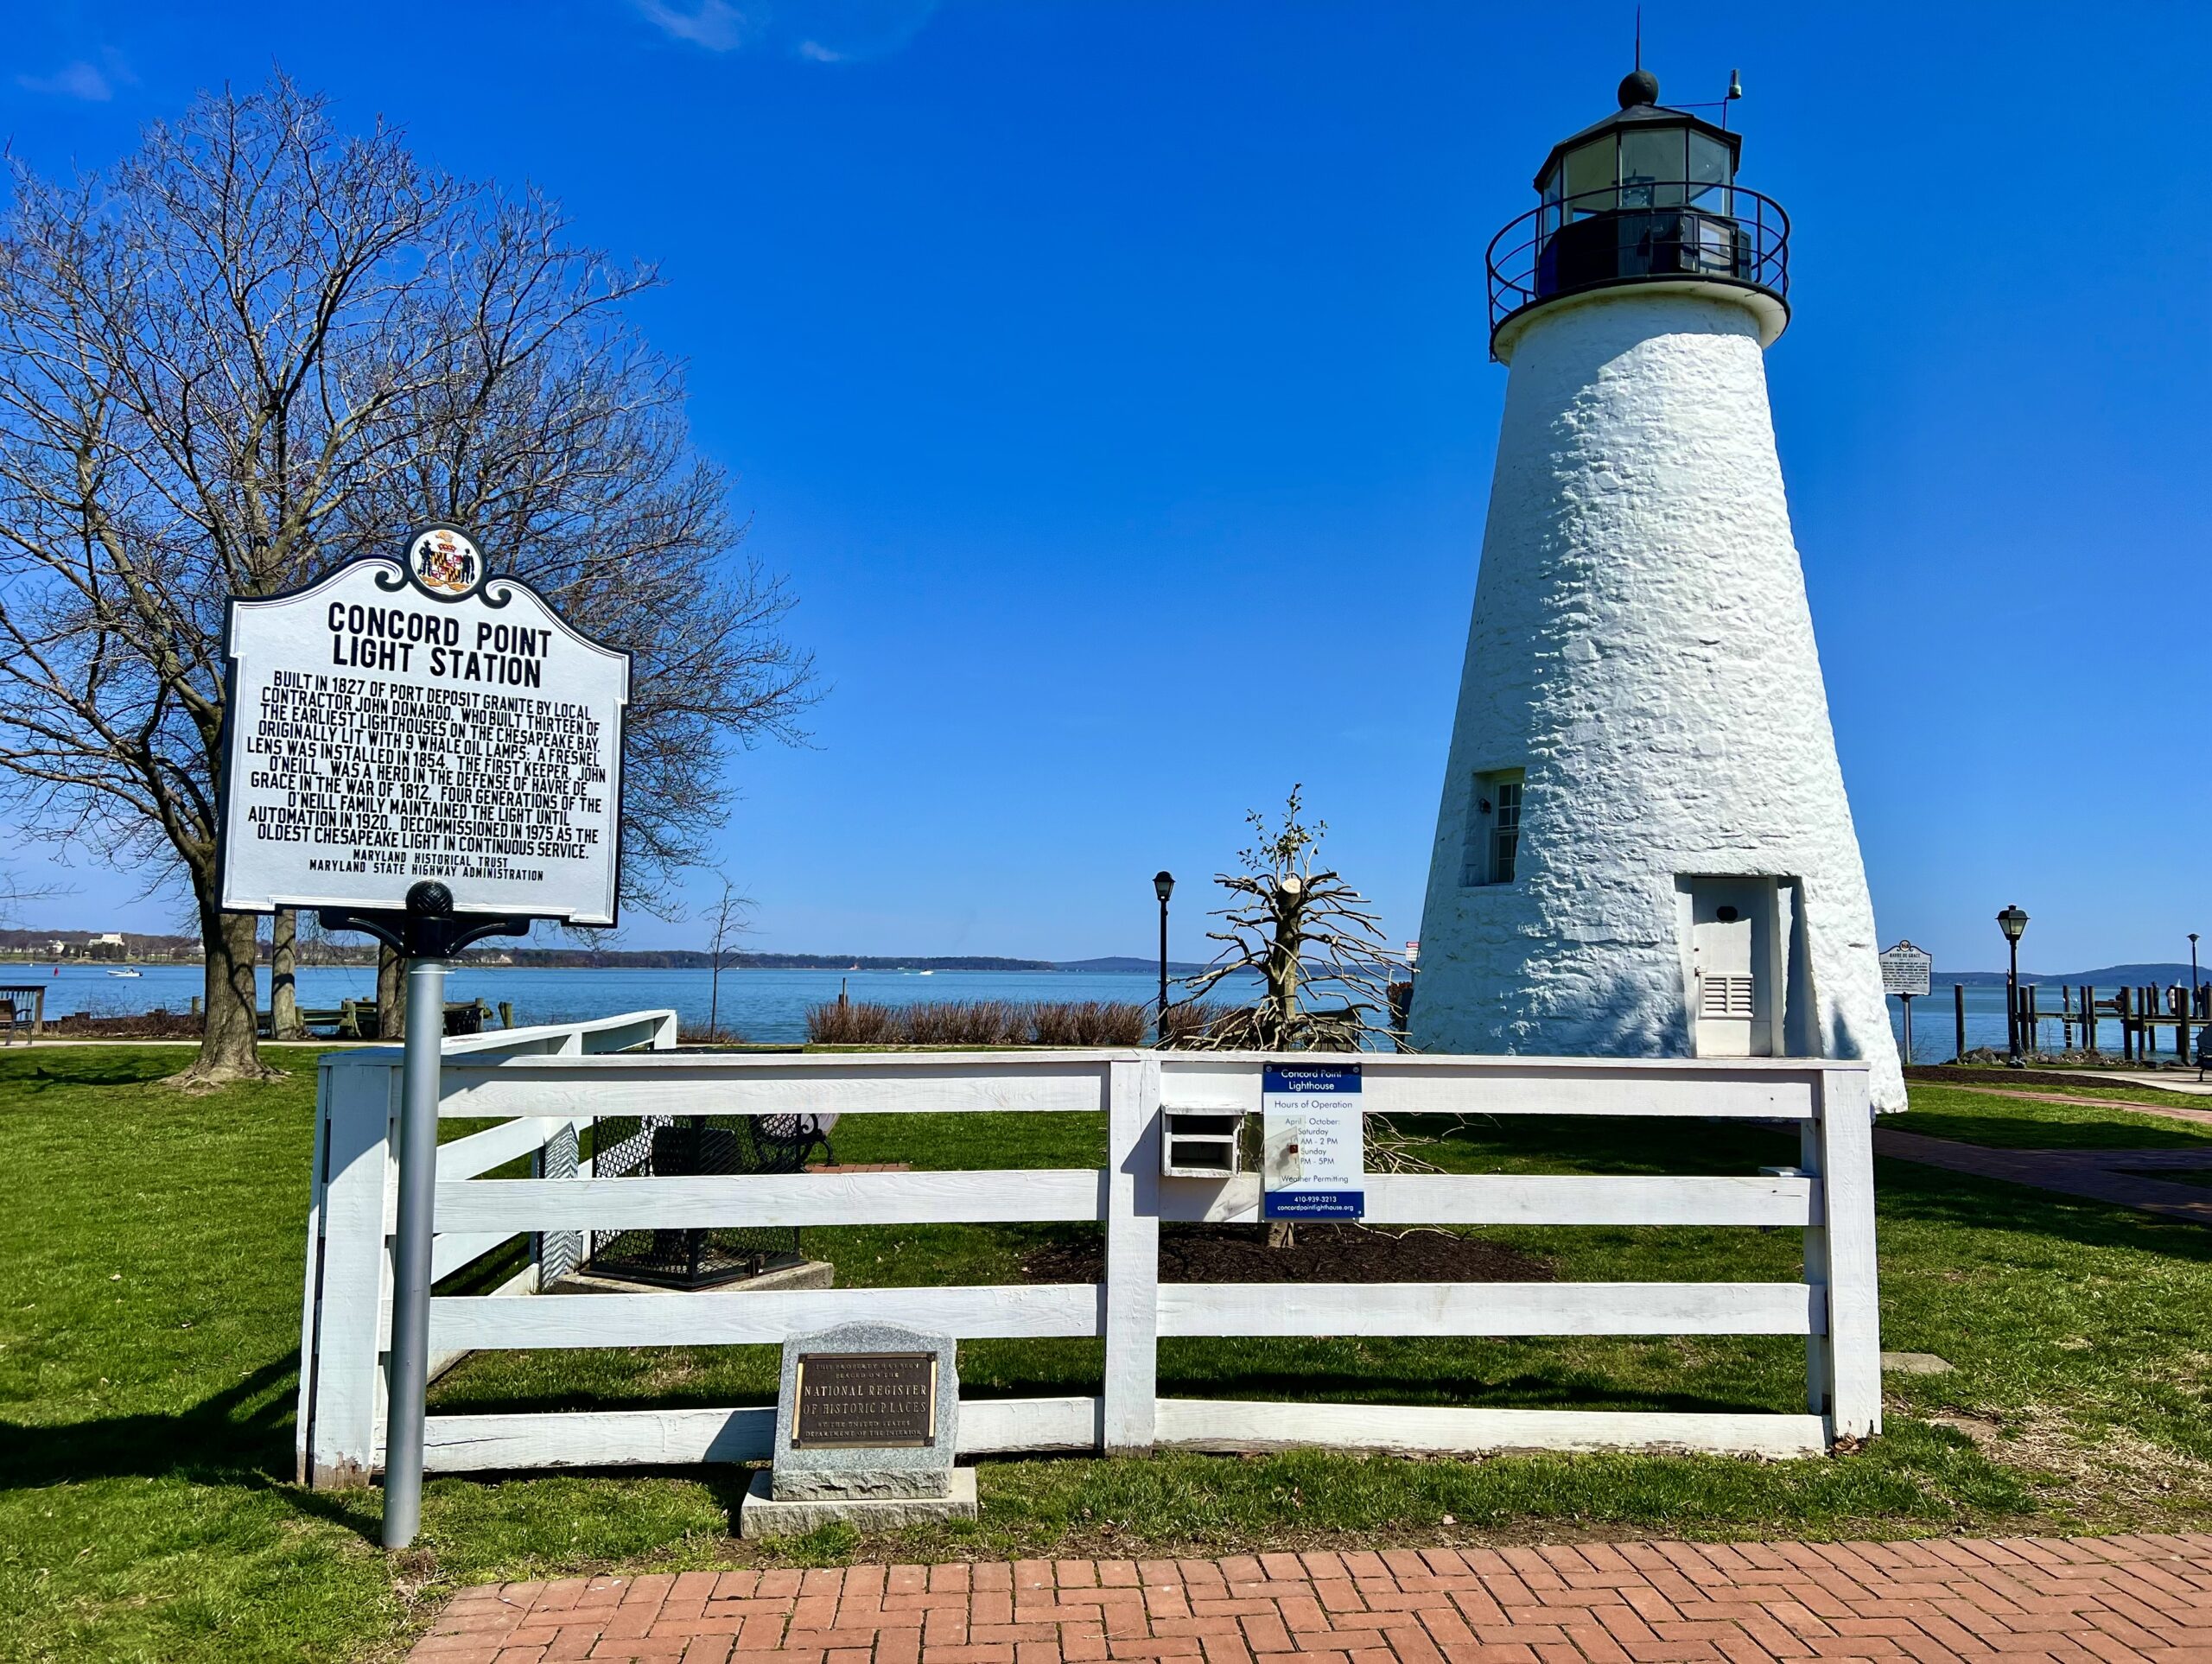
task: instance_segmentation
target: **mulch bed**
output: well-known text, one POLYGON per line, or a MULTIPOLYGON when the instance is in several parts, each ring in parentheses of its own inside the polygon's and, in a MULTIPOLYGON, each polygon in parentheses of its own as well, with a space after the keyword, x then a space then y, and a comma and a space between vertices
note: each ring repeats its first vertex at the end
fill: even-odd
MULTIPOLYGON (((1550 1262, 1473 1237, 1432 1229, 1392 1231, 1352 1225, 1300 1223, 1292 1246, 1273 1249, 1267 1245, 1265 1225, 1168 1224, 1160 1227, 1160 1280, 1173 1283, 1281 1283, 1512 1282, 1554 1280, 1555 1272, 1550 1262)), ((1045 1246, 1023 1261, 1024 1276, 1034 1283, 1093 1283, 1104 1281, 1103 1238, 1095 1235, 1083 1241, 1045 1246)))

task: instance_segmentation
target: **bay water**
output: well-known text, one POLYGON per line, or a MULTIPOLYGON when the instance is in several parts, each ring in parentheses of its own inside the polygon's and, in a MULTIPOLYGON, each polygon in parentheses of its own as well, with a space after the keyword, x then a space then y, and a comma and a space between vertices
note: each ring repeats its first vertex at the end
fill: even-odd
MULTIPOLYGON (((853 1000, 896 1006, 930 1001, 1001 1000, 1021 1002, 1106 1000, 1148 1005, 1156 998, 1156 975, 1125 972, 868 971, 724 969, 716 1003, 711 972, 702 969, 469 966, 448 973, 448 998, 512 1004, 518 1024, 559 1022, 648 1008, 674 1008, 687 1028, 705 1026, 712 1003, 721 1026, 757 1043, 794 1043, 805 1038, 805 1012, 847 990, 853 1000)), ((46 1014, 125 1015, 162 1008, 181 1013, 203 988, 200 966, 147 964, 137 978, 112 977, 102 964, 0 966, 0 982, 46 988, 46 1014)), ((375 974, 371 967, 310 966, 298 971, 299 1000, 308 1008, 336 1007, 344 999, 373 999, 375 974)), ((1913 1002, 1914 1057, 1919 1063, 1947 1062, 1955 1052, 1953 1000, 1948 988, 1913 1002)), ((1966 988, 1967 1045, 2002 1048, 2005 1043, 2003 989, 1990 985, 1966 988)), ((1224 984, 1216 995, 1241 1003, 1256 996, 1257 986, 1224 984)), ((2117 1051, 2118 1025, 2101 1023, 2101 1044, 2117 1051)), ((1901 1001, 1889 1001, 1893 1032, 1902 1039, 1901 1001)), ((269 973, 264 966, 258 978, 262 1005, 269 1000, 269 973)), ((2044 1039, 2057 1045, 2057 1025, 2044 1024, 2044 1039)))

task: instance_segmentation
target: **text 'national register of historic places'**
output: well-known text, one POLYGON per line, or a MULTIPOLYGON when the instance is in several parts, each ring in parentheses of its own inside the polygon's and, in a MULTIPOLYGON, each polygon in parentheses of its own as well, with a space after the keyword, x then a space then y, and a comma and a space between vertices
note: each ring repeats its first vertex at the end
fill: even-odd
POLYGON ((222 891, 225 909, 263 912, 282 906, 398 907, 415 882, 434 879, 449 888, 456 911, 525 914, 592 925, 615 922, 623 718, 629 695, 629 656, 579 635, 524 583, 482 574, 474 546, 457 537, 442 567, 436 545, 418 538, 421 573, 382 557, 354 561, 320 583, 287 596, 232 600, 226 651, 232 663, 222 891))

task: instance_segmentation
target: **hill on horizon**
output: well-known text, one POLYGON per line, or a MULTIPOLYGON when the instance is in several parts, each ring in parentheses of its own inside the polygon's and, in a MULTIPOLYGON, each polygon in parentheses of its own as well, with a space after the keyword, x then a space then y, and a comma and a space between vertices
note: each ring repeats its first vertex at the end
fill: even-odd
MULTIPOLYGON (((2070 973, 2036 973, 2022 970, 2019 979, 2024 983, 2101 987, 2187 985, 2191 969, 2186 961, 2121 964, 2070 973)), ((1931 983, 1941 985, 1955 983, 1975 987, 2004 985, 2007 973, 2001 971, 1931 972, 1931 983)), ((2207 978, 2208 967, 2199 966, 2199 978, 2207 978)))

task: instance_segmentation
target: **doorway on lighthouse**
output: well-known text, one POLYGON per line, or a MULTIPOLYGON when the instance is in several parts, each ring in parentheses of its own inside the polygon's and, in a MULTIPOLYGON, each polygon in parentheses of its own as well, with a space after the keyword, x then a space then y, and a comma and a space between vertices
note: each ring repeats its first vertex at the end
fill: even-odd
POLYGON ((1778 972, 1785 963, 1781 905, 1783 880, 1761 875, 1695 875, 1677 879, 1678 913, 1684 953, 1685 991, 1692 1054, 1704 1058, 1777 1055, 1783 990, 1778 972))

